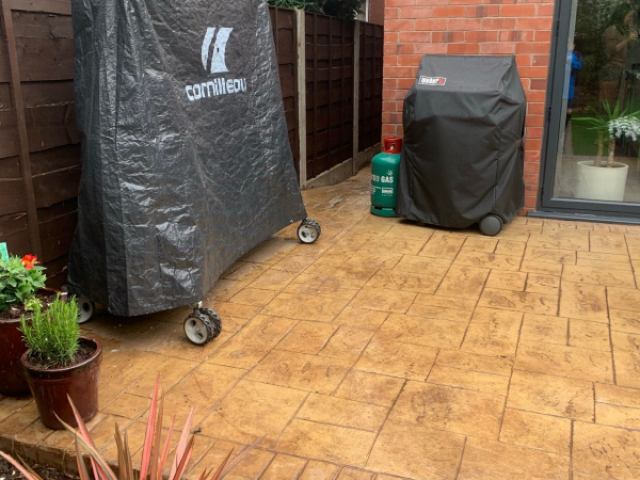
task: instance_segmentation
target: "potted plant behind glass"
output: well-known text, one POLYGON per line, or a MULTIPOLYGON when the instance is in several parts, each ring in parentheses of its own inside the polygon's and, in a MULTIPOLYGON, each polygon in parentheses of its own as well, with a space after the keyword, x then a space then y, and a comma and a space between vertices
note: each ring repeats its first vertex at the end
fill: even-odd
POLYGON ((20 319, 23 315, 29 316, 37 301, 46 304, 49 299, 55 298, 55 293, 44 289, 46 277, 43 272, 45 268, 39 265, 35 256, 27 255, 22 258, 13 256, 6 260, 0 259, 0 394, 11 396, 25 395, 29 393, 29 388, 20 361, 21 356, 27 348, 22 338, 22 334, 19 329, 20 319))
POLYGON ((81 337, 78 322, 78 308, 75 298, 65 302, 59 294, 46 311, 36 305, 30 320, 23 316, 20 327, 29 350, 23 353, 21 360, 43 424, 49 428, 59 430, 65 428, 61 421, 74 426, 78 426, 69 399, 76 405, 81 418, 86 422, 94 417, 98 409, 98 378, 102 352, 100 343, 93 338, 81 337))
POLYGON ((618 102, 612 110, 608 102, 603 102, 604 115, 599 114, 592 106, 591 110, 595 115, 591 117, 585 117, 573 118, 572 121, 582 123, 589 126, 589 129, 597 131, 598 149, 596 159, 577 162, 577 181, 576 198, 620 202, 624 200, 629 165, 615 161, 615 154, 616 140, 624 138, 636 142, 640 133, 640 111, 627 114, 624 110, 620 111, 618 102), (608 136, 608 154, 607 161, 603 163, 604 138, 608 136))

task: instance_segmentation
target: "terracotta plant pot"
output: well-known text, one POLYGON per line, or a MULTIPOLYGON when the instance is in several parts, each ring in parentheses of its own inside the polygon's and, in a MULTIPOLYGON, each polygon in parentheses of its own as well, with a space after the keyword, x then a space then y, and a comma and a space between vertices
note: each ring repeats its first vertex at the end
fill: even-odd
POLYGON ((93 338, 81 337, 79 343, 96 347, 95 352, 87 359, 79 363, 67 367, 50 369, 35 367, 28 362, 29 350, 21 356, 21 362, 27 375, 29 386, 36 401, 41 420, 46 427, 56 430, 65 429, 56 416, 56 414, 66 423, 72 426, 77 426, 68 398, 70 397, 84 421, 88 421, 96 415, 98 408, 98 381, 102 350, 99 342, 93 338))
MULTIPOLYGON (((0 320, 0 394, 8 396, 21 396, 29 394, 29 386, 20 361, 21 356, 27 349, 27 348, 22 338, 22 334, 19 330, 20 324, 20 319, 10 319, 6 320, 0 320)), ((40 289, 39 293, 54 296, 60 291, 51 289, 40 289)))
POLYGON ((20 360, 21 355, 25 352, 27 348, 22 338, 22 334, 19 330, 20 322, 18 318, 14 320, 0 320, 0 394, 7 396, 21 396, 29 394, 29 386, 25 377, 20 360))

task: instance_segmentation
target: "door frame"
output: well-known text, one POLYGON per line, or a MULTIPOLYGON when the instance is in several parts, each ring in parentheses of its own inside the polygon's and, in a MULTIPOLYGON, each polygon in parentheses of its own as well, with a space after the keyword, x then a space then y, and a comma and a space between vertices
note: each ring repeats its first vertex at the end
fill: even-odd
POLYGON ((570 31, 572 1, 556 1, 555 6, 551 45, 551 49, 545 108, 546 115, 543 131, 543 138, 540 163, 540 179, 538 187, 537 212, 530 212, 529 216, 552 216, 558 218, 570 216, 583 216, 605 222, 628 222, 633 219, 640 221, 640 203, 595 201, 591 200, 553 198, 555 184, 560 125, 564 118, 562 110, 562 100, 569 31, 570 31))

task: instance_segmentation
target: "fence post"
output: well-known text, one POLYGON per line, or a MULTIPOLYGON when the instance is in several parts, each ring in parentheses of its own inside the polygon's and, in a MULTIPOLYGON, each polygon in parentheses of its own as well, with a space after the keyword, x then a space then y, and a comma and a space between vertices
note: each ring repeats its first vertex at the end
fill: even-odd
POLYGON ((353 106, 353 146, 352 169, 353 175, 357 175, 357 158, 359 151, 359 127, 360 81, 360 36, 361 22, 355 20, 354 33, 354 68, 353 77, 354 81, 353 106))
POLYGON ((296 37, 297 54, 296 58, 297 78, 297 93, 298 123, 298 137, 300 170, 300 184, 301 188, 307 185, 307 141, 306 102, 306 42, 305 19, 305 11, 297 9, 295 10, 296 28, 296 37))

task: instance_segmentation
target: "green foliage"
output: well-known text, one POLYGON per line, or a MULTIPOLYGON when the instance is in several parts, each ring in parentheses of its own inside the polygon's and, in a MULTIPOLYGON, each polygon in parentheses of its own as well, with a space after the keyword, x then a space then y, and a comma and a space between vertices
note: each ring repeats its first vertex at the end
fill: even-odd
POLYGON ((614 120, 624 117, 635 118, 640 118, 640 110, 635 112, 629 113, 625 110, 620 110, 619 104, 617 101, 613 108, 612 108, 608 101, 606 101, 601 103, 601 110, 599 111, 594 105, 590 105, 589 110, 592 116, 579 117, 571 119, 573 122, 585 125, 589 130, 593 130, 605 132, 609 135, 609 123, 614 120))
POLYGON ((280 7, 304 10, 313 13, 323 13, 327 15, 335 16, 344 19, 354 19, 358 11, 360 13, 363 0, 268 0, 268 4, 280 7))
POLYGON ((6 310, 13 305, 18 304, 24 304, 31 300, 38 289, 45 286, 46 277, 43 272, 45 268, 38 265, 30 265, 29 269, 25 265, 22 259, 16 256, 13 256, 7 261, 0 259, 0 311, 6 310))
POLYGON ((71 364, 78 349, 78 342, 80 334, 80 329, 78 323, 78 308, 74 297, 69 301, 65 301, 58 295, 45 312, 39 305, 34 309, 31 320, 27 320, 23 315, 21 319, 21 330, 24 336, 25 343, 32 352, 32 356, 36 358, 47 367, 67 366, 71 364))

